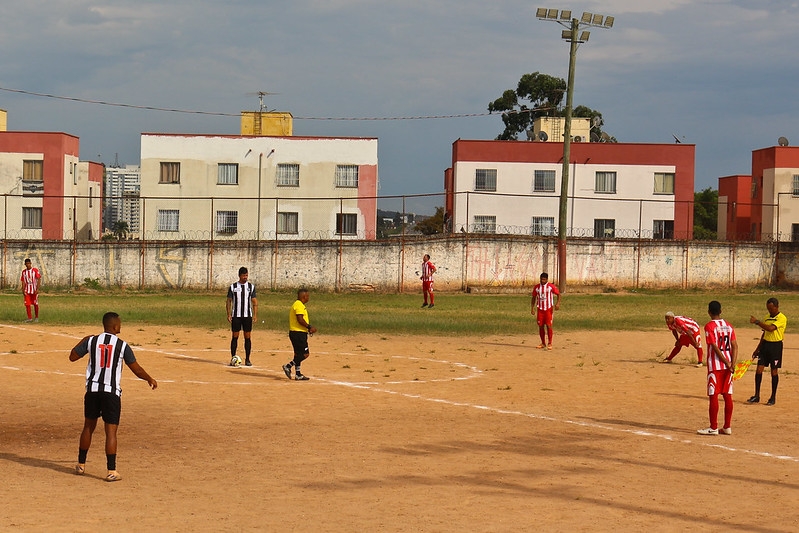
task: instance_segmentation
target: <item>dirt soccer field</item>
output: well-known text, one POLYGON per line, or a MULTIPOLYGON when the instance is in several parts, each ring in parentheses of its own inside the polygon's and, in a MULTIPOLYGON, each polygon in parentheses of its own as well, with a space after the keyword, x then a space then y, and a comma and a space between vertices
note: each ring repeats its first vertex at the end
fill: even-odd
MULTIPOLYGON (((799 335, 788 335, 776 407, 745 403, 753 391, 754 368, 736 386, 732 436, 698 436, 696 430, 707 426, 706 369, 694 367, 695 352, 685 349, 670 366, 655 361, 674 341, 666 329, 642 333, 588 332, 558 334, 553 352, 536 350, 537 335, 517 335, 482 338, 452 338, 314 335, 310 340, 312 356, 302 367, 310 382, 288 381, 280 368, 290 357, 288 335, 255 330, 252 368, 228 368, 229 331, 160 329, 123 322, 121 337, 131 343, 142 366, 160 383, 155 392, 125 369, 118 457, 119 482, 106 484, 102 424, 98 426, 83 478, 73 474, 81 426, 85 360, 70 364, 67 353, 80 337, 101 329, 52 327, 44 324, 0 324, 0 530, 7 531, 401 531, 721 531, 770 532, 799 530, 799 380, 796 375, 799 335)), ((738 327, 741 354, 750 354, 758 337, 753 327, 738 327)), ((770 378, 763 379, 763 403, 770 393, 770 378)))

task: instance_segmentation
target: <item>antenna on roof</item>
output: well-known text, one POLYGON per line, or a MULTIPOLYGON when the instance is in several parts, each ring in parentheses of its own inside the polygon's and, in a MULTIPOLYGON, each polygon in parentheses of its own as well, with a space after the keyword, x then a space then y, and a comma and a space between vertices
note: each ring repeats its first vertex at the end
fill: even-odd
POLYGON ((788 146, 789 144, 789 142, 787 138, 783 136, 781 136, 780 138, 779 136, 778 142, 779 146, 788 146))
POLYGON ((248 95, 259 96, 259 111, 263 113, 268 110, 264 102, 264 96, 272 95, 276 95, 280 93, 274 93, 263 91, 259 91, 252 93, 247 93, 248 95))

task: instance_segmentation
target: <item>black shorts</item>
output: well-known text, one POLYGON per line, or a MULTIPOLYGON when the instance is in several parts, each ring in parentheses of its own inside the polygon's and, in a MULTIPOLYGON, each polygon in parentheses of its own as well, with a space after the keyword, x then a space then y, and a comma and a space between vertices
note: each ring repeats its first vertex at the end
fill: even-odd
POLYGON ((292 344, 295 356, 304 356, 309 353, 308 342, 308 333, 300 331, 289 331, 289 337, 292 344))
POLYGON ((119 423, 121 411, 121 398, 114 393, 102 392, 86 392, 84 399, 84 414, 85 418, 95 420, 102 417, 104 423, 118 425, 119 423))
POLYGON ((233 317, 231 320, 231 328, 232 332, 238 332, 242 330, 242 328, 244 332, 252 332, 253 321, 252 317, 233 317))
POLYGON ((760 344, 758 366, 777 368, 781 368, 783 347, 783 341, 771 342, 767 342, 765 341, 760 344))

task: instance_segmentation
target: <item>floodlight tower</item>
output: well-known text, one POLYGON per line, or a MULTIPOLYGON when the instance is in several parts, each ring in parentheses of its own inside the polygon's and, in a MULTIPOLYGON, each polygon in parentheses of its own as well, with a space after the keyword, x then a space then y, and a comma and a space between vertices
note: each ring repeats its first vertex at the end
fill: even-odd
POLYGON ((564 40, 570 43, 570 48, 564 128, 562 174, 561 191, 559 201, 558 239, 558 287, 562 293, 566 288, 566 248, 567 226, 567 206, 570 154, 573 95, 576 54, 578 45, 588 41, 591 32, 583 28, 593 27, 608 29, 612 28, 615 20, 614 16, 606 16, 599 14, 584 12, 580 19, 572 18, 571 10, 562 10, 543 8, 537 8, 536 17, 540 20, 557 22, 567 29, 563 30, 561 35, 564 40))

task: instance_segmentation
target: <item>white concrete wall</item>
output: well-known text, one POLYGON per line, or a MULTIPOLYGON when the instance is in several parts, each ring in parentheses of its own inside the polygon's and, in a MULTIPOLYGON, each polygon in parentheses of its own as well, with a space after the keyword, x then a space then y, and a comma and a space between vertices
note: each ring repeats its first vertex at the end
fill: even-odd
MULTIPOLYGON (((248 266, 252 280, 263 288, 285 290, 304 285, 325 291, 372 290, 390 292, 420 290, 419 274, 423 254, 430 254, 438 269, 435 279, 437 290, 487 289, 505 291, 526 289, 536 284, 540 273, 546 271, 557 281, 556 239, 536 239, 508 236, 475 238, 474 234, 454 236, 390 242, 336 241, 157 242, 131 241, 79 244, 73 255, 72 242, 7 241, 0 260, 2 288, 17 287, 24 258, 29 256, 44 275, 44 286, 78 286, 88 278, 108 287, 213 289, 221 290, 234 280, 239 266, 248 266)), ((775 278, 782 284, 799 284, 799 255, 787 244, 776 265, 775 243, 733 243, 677 242, 665 244, 661 241, 572 239, 567 246, 569 285, 625 288, 750 287, 770 284, 775 278)))

